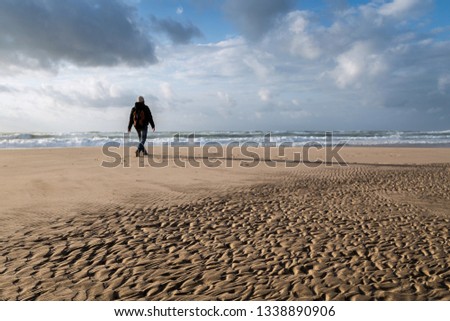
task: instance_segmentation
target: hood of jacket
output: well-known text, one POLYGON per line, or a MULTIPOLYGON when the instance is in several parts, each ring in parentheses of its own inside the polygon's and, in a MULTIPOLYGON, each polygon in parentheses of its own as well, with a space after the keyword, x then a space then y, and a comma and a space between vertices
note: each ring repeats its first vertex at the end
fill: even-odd
POLYGON ((144 102, 136 102, 135 104, 135 108, 137 109, 141 109, 144 108, 145 104, 144 102))

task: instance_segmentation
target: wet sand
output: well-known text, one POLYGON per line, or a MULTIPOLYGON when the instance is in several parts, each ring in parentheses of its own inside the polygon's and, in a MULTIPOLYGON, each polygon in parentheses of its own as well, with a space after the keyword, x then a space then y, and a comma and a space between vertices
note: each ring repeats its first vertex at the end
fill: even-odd
MULTIPOLYGON (((98 148, 0 151, 1 196, 0 215, 0 300, 450 300, 450 149, 368 148, 344 148, 341 153, 348 165, 291 162, 289 168, 283 160, 294 160, 292 150, 270 167, 263 161, 254 164, 245 161, 245 156, 235 152, 218 167, 177 167, 171 160, 166 168, 155 168, 145 163, 140 167, 136 158, 125 159, 117 168, 103 168, 100 163, 110 160, 98 148)), ((314 161, 323 158, 322 150, 312 155, 314 161)))

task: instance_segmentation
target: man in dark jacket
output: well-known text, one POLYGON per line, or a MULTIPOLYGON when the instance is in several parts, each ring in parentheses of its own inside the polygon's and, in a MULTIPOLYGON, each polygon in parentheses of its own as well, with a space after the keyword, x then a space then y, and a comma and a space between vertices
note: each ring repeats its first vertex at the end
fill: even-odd
POLYGON ((145 106, 144 98, 141 96, 139 96, 135 105, 131 110, 128 127, 128 133, 130 133, 133 124, 138 134, 140 143, 136 152, 136 157, 139 157, 141 150, 144 155, 149 155, 148 154, 145 148, 145 143, 147 138, 148 128, 148 124, 150 124, 154 133, 155 129, 155 126, 150 109, 146 104, 145 106))

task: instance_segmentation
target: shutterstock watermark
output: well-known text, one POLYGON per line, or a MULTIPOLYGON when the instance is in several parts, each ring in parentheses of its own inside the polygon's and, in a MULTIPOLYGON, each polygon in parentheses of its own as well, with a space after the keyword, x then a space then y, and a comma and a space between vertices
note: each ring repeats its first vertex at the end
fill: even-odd
MULTIPOLYGON (((180 140, 180 134, 175 134, 172 141, 156 145, 149 141, 147 145, 148 155, 136 157, 138 167, 147 167, 162 168, 174 165, 178 167, 199 167, 204 166, 212 168, 224 166, 233 167, 238 163, 240 167, 252 168, 262 163, 269 167, 276 167, 282 164, 286 167, 295 167, 301 165, 311 167, 340 165, 341 166, 348 166, 340 154, 341 150, 347 143, 341 141, 337 144, 333 144, 333 132, 324 132, 325 143, 314 141, 308 142, 297 149, 293 149, 294 145, 292 142, 274 142, 270 133, 263 135, 263 142, 250 141, 246 142, 232 141, 225 144, 211 141, 201 145, 195 138, 195 133, 187 135, 187 140, 180 140), (291 155, 287 156, 287 151, 291 151, 291 155)), ((124 133, 122 144, 118 142, 108 142, 103 145, 102 152, 109 159, 102 162, 101 166, 106 168, 125 167, 130 167, 133 159, 130 155, 136 155, 130 150, 136 148, 137 144, 130 141, 129 134, 124 133)))

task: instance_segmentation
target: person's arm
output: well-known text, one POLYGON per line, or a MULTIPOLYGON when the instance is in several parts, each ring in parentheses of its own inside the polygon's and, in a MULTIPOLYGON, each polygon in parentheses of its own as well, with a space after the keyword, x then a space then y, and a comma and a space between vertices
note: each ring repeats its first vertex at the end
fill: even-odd
POLYGON ((135 108, 133 107, 130 113, 128 128, 128 132, 132 131, 131 130, 131 128, 133 124, 133 112, 135 108))
POLYGON ((152 116, 151 112, 149 108, 147 108, 148 116, 147 114, 149 122, 153 130, 154 132, 155 130, 155 126, 152 116))

